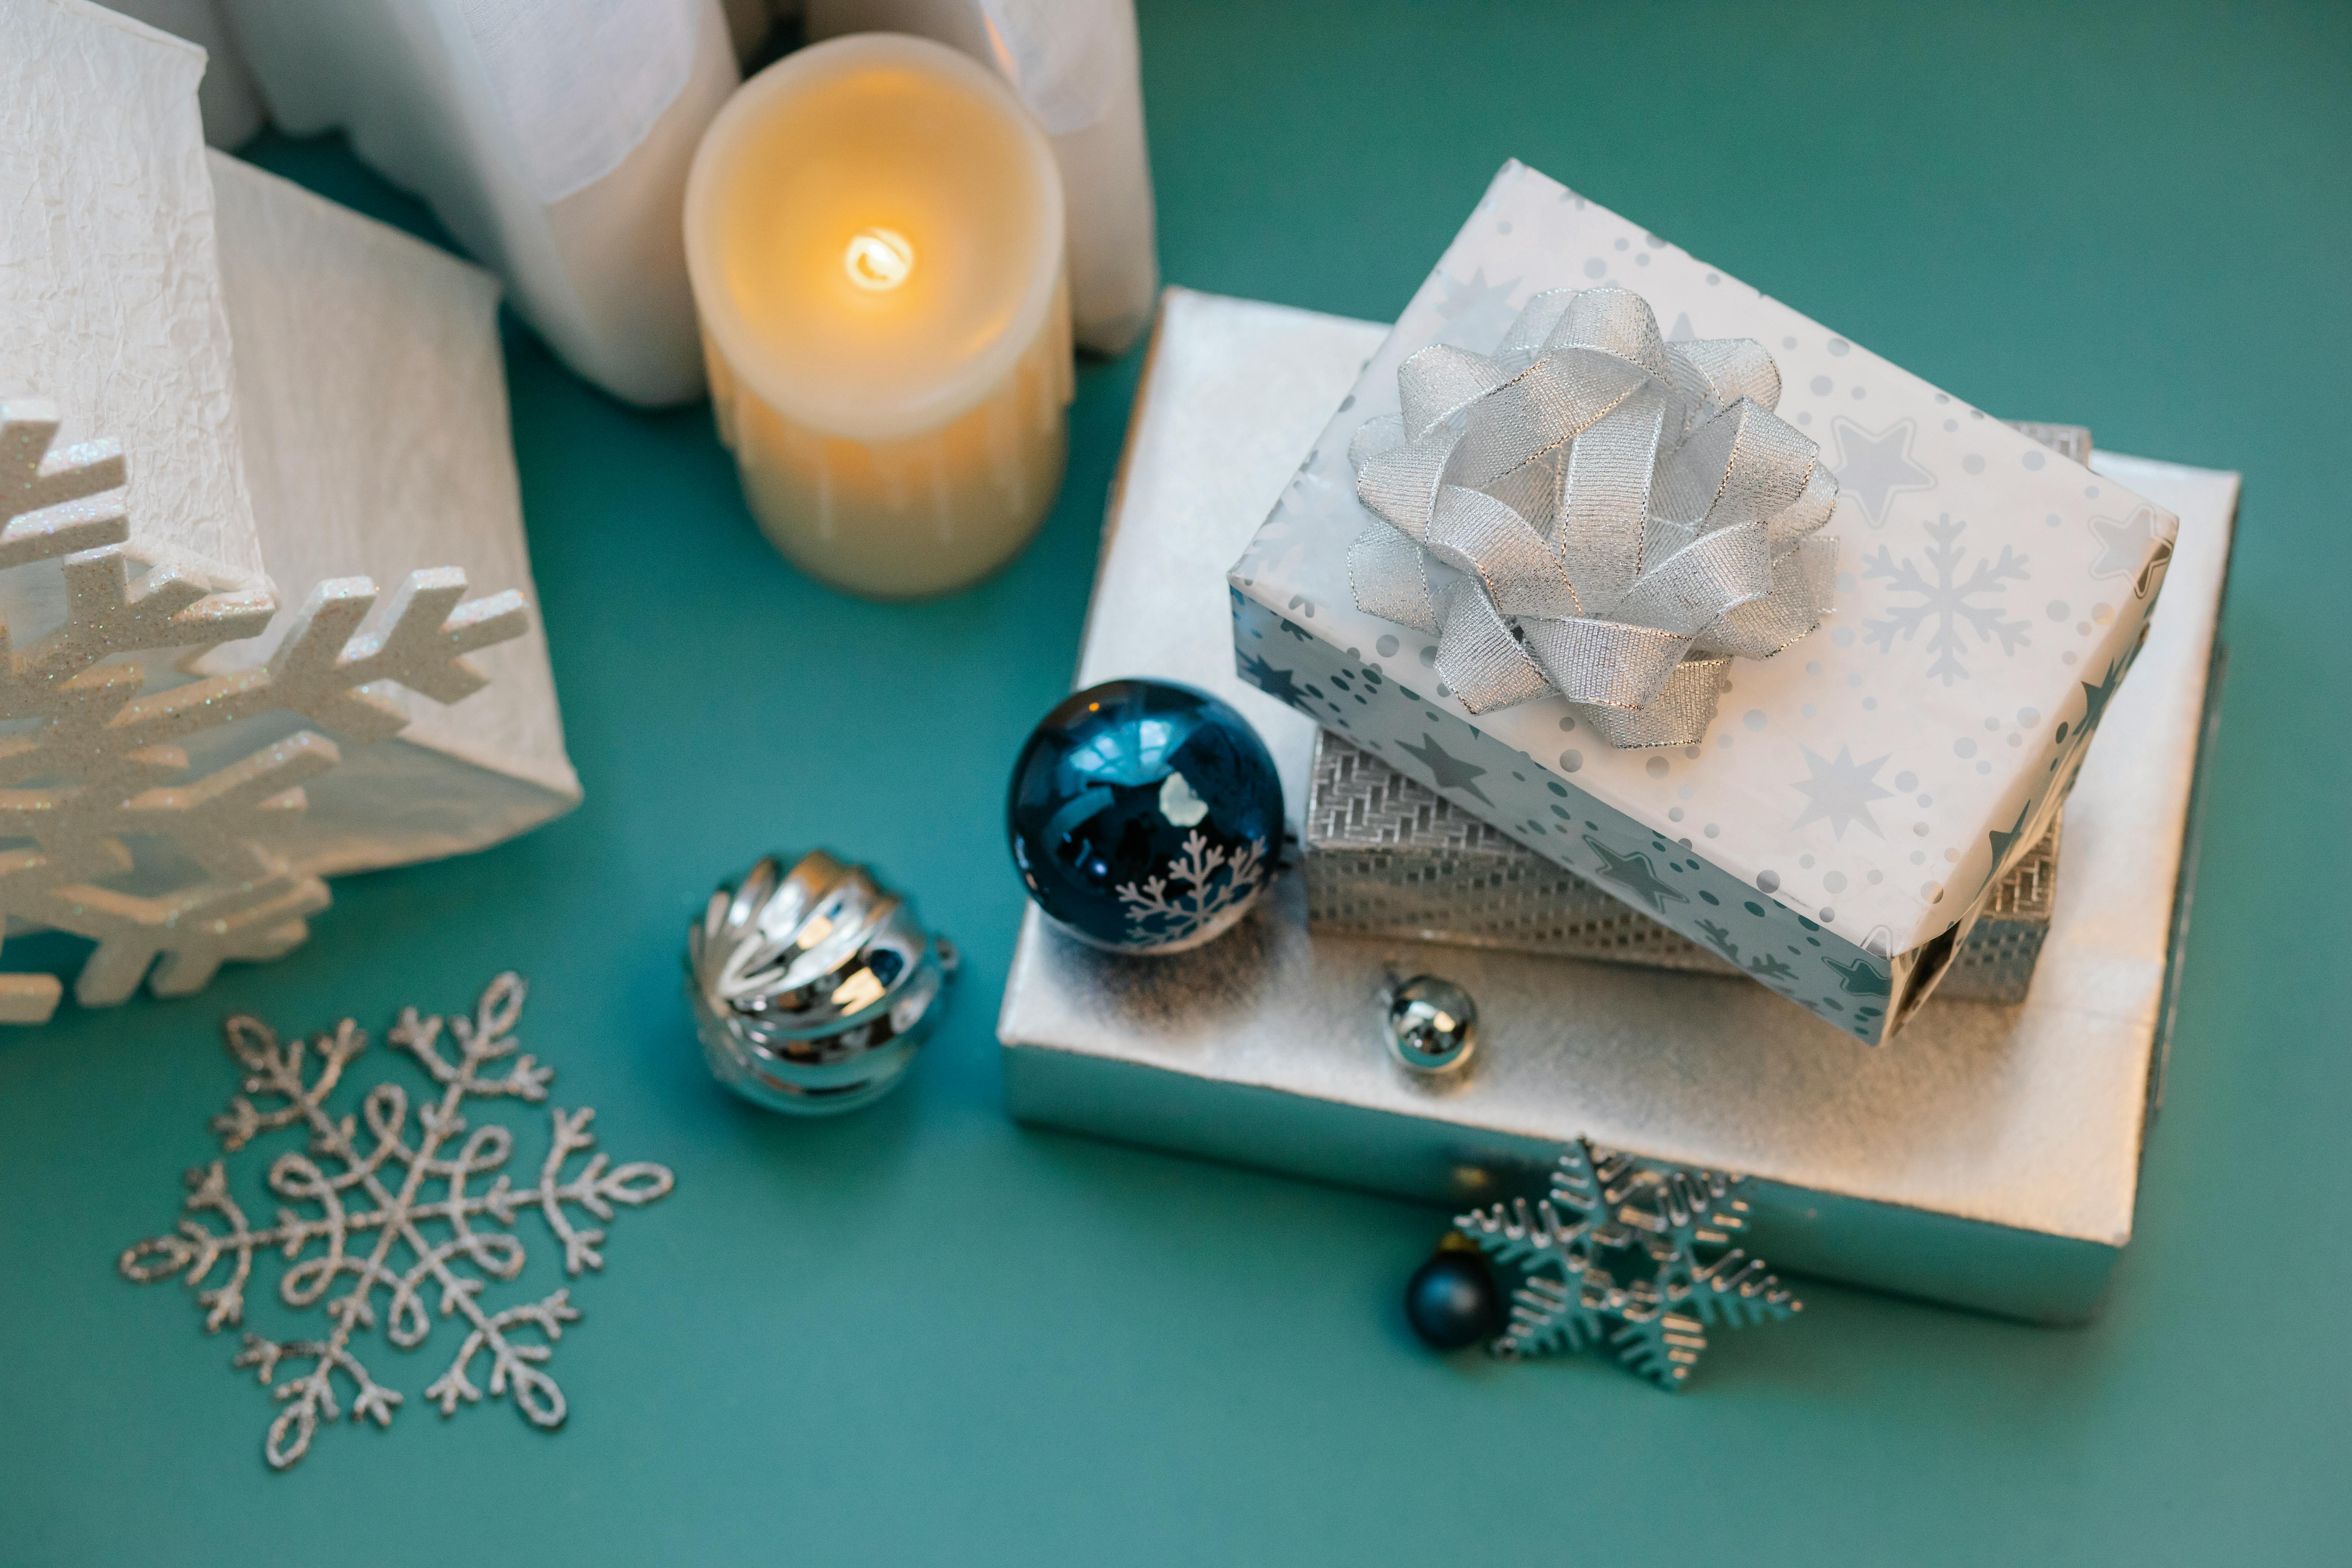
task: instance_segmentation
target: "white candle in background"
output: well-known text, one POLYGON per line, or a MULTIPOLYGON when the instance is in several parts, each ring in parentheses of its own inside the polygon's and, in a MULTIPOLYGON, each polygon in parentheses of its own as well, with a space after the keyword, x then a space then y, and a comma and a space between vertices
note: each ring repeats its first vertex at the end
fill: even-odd
POLYGON ((678 229, 685 178, 700 134, 740 79, 719 0, 225 0, 273 120, 296 136, 345 128, 359 155, 397 184, 424 196, 460 245, 504 279, 518 308, 571 368, 617 396, 648 405, 691 400, 703 388, 702 363, 678 229))
POLYGON ((983 576, 1018 552, 1044 518, 1062 476, 1071 378, 1062 191, 1051 149, 1031 116, 996 74, 943 46, 905 35, 872 34, 806 47, 748 82, 713 121, 694 163, 686 201, 686 251, 707 345, 715 413, 759 523, 786 555, 820 580, 872 597, 908 597, 947 592, 983 576))
POLYGON ((1152 187, 1145 141, 1133 0, 809 0, 806 16, 811 39, 874 29, 904 32, 933 38, 995 66, 1014 86, 1050 136, 1066 190, 1074 331, 1080 345, 1105 353, 1120 353, 1134 342, 1150 318, 1159 285, 1152 187))

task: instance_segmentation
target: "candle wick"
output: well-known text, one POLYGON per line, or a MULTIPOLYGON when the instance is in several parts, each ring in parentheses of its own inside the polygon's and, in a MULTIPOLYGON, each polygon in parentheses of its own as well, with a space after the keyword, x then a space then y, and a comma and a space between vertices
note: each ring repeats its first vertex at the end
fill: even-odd
POLYGON ((883 291, 898 288, 906 280, 913 267, 913 247, 904 236, 888 227, 868 226, 853 235, 844 257, 844 267, 854 286, 871 291, 883 291))

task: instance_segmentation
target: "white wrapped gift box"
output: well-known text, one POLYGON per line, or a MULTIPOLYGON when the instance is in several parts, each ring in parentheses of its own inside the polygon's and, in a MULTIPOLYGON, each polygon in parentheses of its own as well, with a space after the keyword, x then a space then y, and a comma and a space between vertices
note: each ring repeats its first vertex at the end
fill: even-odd
MULTIPOLYGON (((488 272, 229 156, 212 154, 222 281, 235 350, 236 402, 257 538, 269 572, 290 592, 325 578, 362 574, 388 587, 419 568, 460 566, 478 593, 513 587, 531 607, 525 635, 471 656, 491 684, 454 706, 397 688, 386 693, 408 716, 408 728, 388 741, 344 749, 343 764, 306 787, 311 805, 280 843, 301 868, 327 876, 437 858, 497 844, 572 808, 583 795, 568 757, 524 535, 497 321, 499 285, 488 272)), ((205 667, 226 671, 266 661, 289 619, 282 616, 266 636, 223 647, 205 667)))
POLYGON ((1543 854, 1599 884, 1861 1040, 1884 1041, 1925 998, 1989 892, 2042 835, 2072 784, 2085 742, 2137 649, 2178 526, 2173 516, 1516 162, 1506 165, 1329 422, 1232 574, 1236 650, 1245 677, 1543 854), (1732 662, 1713 722, 1698 744, 1619 750, 1557 694, 1474 713, 1433 672, 1440 639, 1357 606, 1349 550, 1377 518, 1359 499, 1349 447, 1366 422, 1399 414, 1399 365, 1433 343, 1491 352, 1537 293, 1590 285, 1640 292, 1669 340, 1752 339, 1778 365, 1778 415, 1816 443, 1841 491, 1822 537, 1838 540, 1833 611, 1818 629, 1774 658, 1732 662))
MULTIPOLYGON (((82 0, 29 0, 0 9, 0 204, 16 216, 0 230, 0 397, 46 399, 60 413, 55 449, 104 438, 124 453, 128 485, 83 506, 129 514, 128 553, 136 566, 166 563, 217 592, 289 598, 320 579, 367 574, 387 591, 416 567, 462 566, 476 595, 517 589, 532 609, 528 633, 475 656, 492 684, 448 708, 398 688, 387 692, 411 721, 392 740, 341 746, 342 766, 308 784, 309 808, 278 844, 299 873, 329 874, 433 858, 496 843, 577 805, 523 538, 496 318, 498 284, 479 268, 204 147, 195 100, 203 51, 82 0)), ((62 621, 62 573, 55 559, 0 573, 0 614, 19 649, 62 621)), ((297 721, 277 714, 191 738, 193 773, 249 752, 297 721)), ((214 649, 194 672, 231 671, 265 661, 287 628, 283 614, 263 636, 214 649)), ((131 656, 159 686, 183 678, 169 652, 131 656)))

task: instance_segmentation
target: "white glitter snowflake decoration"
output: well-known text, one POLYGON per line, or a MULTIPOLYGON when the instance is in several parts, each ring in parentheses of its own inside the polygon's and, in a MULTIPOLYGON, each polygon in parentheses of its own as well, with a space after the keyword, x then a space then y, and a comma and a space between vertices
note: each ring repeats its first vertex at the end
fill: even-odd
POLYGON ((379 1082, 362 1100, 359 1117, 330 1114, 326 1102, 367 1039, 349 1018, 311 1043, 284 1042, 255 1017, 233 1016, 223 1026, 227 1048, 249 1076, 213 1128, 232 1154, 259 1134, 294 1127, 309 1132, 308 1151, 283 1151, 268 1166, 268 1184, 281 1204, 276 1224, 256 1230, 233 1195, 224 1161, 188 1173, 190 1215, 217 1215, 225 1227, 185 1217, 175 1233, 140 1241, 120 1258, 121 1273, 142 1283, 177 1276, 196 1293, 208 1332, 240 1322, 256 1254, 275 1249, 288 1260, 278 1295, 291 1309, 320 1308, 331 1327, 325 1338, 282 1342, 248 1332, 233 1365, 252 1368, 285 1406, 268 1429, 264 1454, 272 1468, 288 1468, 307 1452, 320 1421, 341 1416, 338 1378, 350 1388, 350 1418, 388 1426, 404 1396, 377 1380, 353 1346, 356 1335, 383 1322, 385 1338, 400 1351, 421 1345, 433 1327, 429 1291, 441 1316, 464 1318, 470 1329, 445 1371, 424 1393, 446 1416, 484 1396, 472 1368, 487 1354, 488 1395, 508 1395, 533 1425, 553 1428, 567 1415, 562 1389, 544 1368, 565 1323, 581 1318, 564 1289, 492 1310, 481 1300, 488 1283, 516 1279, 527 1258, 514 1222, 534 1210, 562 1246, 567 1273, 603 1268, 603 1229, 573 1224, 568 1207, 609 1221, 616 1205, 639 1205, 667 1194, 675 1178, 666 1166, 640 1162, 612 1168, 599 1152, 566 1179, 570 1157, 593 1147, 592 1110, 550 1110, 551 1141, 534 1184, 519 1187, 501 1168, 514 1149, 513 1133, 495 1121, 470 1128, 462 1112, 467 1100, 544 1101, 553 1069, 515 1051, 525 983, 511 972, 491 982, 471 1018, 402 1013, 388 1039, 421 1064, 440 1095, 414 1108, 399 1083, 379 1082), (304 1365, 299 1376, 278 1379, 288 1364, 304 1365), (445 1031, 457 1047, 454 1059, 441 1048, 445 1031))
MULTIPOLYGON (((359 744, 388 739, 408 721, 381 686, 394 683, 446 704, 469 696, 488 679, 464 656, 524 633, 529 611, 515 591, 467 601, 465 574, 452 567, 412 573, 379 612, 377 586, 362 576, 318 584, 266 666, 204 678, 194 662, 220 645, 261 635, 278 606, 265 590, 214 592, 193 566, 139 554, 114 492, 126 482, 122 455, 108 441, 50 451, 59 416, 47 402, 0 403, 0 572, 56 561, 62 576, 64 623, 25 647, 0 628, 0 909, 13 928, 62 928, 99 943, 79 974, 75 994, 86 1006, 121 1003, 145 979, 163 995, 200 990, 224 961, 274 959, 307 939, 306 918, 331 901, 324 882, 292 867, 271 845, 306 802, 301 784, 341 762, 335 742, 306 729, 193 779, 185 743, 201 733, 270 713, 294 713, 359 744)), ((49 974, 0 974, 0 1022, 45 1022, 62 991, 49 974)))
POLYGON ((1496 1264, 1517 1273, 1507 1325, 1490 1348, 1506 1358, 1571 1351, 1603 1342, 1626 1364, 1667 1389, 1681 1389, 1706 1345, 1706 1329, 1787 1320, 1803 1306, 1767 1267, 1731 1243, 1747 1226, 1748 1205, 1736 1193, 1744 1179, 1711 1171, 1650 1163, 1580 1140, 1564 1150, 1552 1173, 1549 1194, 1531 1206, 1525 1199, 1460 1215, 1454 1225, 1496 1264))

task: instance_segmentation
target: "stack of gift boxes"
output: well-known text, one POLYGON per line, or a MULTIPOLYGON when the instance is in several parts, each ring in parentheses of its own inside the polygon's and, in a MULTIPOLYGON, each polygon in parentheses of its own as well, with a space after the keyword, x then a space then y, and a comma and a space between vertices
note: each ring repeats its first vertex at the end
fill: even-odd
POLYGON ((1992 418, 1519 163, 1505 167, 1392 330, 1171 291, 1115 492, 1079 681, 1144 673, 1210 688, 1257 722, 1281 766, 1301 864, 1245 927, 1200 952, 1155 963, 1084 952, 1028 916, 1001 1024, 1013 1109, 1025 1119, 1456 1204, 1508 1195, 1571 1139, 1752 1175, 1754 1249, 1780 1266, 2049 1321, 2088 1317, 2131 1227, 2139 1150, 2158 1097, 2237 477, 2092 451, 2086 432, 1992 418), (1478 1000, 1478 1066, 1450 1081, 1418 1080, 1379 1050, 1380 995, 1402 974, 1450 978, 1478 1000), (1626 365, 1656 427, 1631 468, 1605 441, 1626 365), (1604 593, 1597 582, 1613 506, 1634 552, 1604 593))

